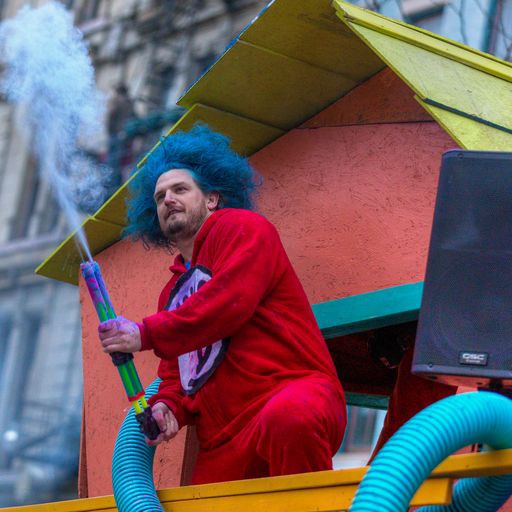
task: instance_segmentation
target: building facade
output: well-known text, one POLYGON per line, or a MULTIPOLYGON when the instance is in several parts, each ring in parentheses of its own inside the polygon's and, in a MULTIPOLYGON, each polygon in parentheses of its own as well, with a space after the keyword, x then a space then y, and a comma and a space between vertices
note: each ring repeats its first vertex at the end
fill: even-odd
MULTIPOLYGON (((70 231, 47 185, 40 178, 28 144, 15 127, 16 110, 2 100, 0 106, 0 312, 0 473, 0 506, 50 501, 76 496, 82 395, 80 304, 76 287, 37 277, 33 271, 70 231)), ((200 0, 180 1, 72 0, 63 3, 73 12, 76 25, 85 35, 95 67, 97 86, 109 99, 104 134, 97 140, 87 142, 82 149, 99 161, 111 165, 114 170, 112 189, 126 179, 137 160, 174 121, 181 113, 174 106, 178 97, 219 55, 229 42, 261 9, 266 2, 259 0, 200 0)), ((11 18, 24 5, 39 7, 45 1, 0 1, 1 20, 11 18)))

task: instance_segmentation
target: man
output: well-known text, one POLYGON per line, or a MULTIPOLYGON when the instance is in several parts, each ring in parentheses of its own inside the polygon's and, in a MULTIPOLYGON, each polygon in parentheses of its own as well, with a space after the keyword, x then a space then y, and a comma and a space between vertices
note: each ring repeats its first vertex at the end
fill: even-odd
POLYGON ((106 352, 129 352, 152 349, 161 360, 159 371, 162 383, 150 402, 162 432, 153 445, 171 439, 183 425, 196 424, 200 450, 192 482, 203 483, 332 469, 332 457, 341 443, 346 424, 345 400, 335 369, 302 287, 287 257, 276 230, 270 222, 252 211, 252 195, 256 187, 255 175, 247 160, 232 152, 226 138, 203 127, 196 127, 188 133, 179 133, 164 140, 134 181, 133 196, 129 205, 129 233, 145 243, 180 251, 170 269, 173 275, 161 293, 157 313, 145 318, 139 325, 121 317, 99 325, 100 338, 106 352))

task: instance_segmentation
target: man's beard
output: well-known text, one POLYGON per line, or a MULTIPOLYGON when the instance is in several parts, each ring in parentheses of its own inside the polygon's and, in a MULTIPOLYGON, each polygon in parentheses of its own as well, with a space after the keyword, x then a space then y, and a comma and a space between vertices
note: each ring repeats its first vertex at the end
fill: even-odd
POLYGON ((186 240, 191 238, 198 232, 207 216, 207 210, 206 205, 202 204, 194 211, 190 212, 189 216, 184 220, 180 220, 170 224, 167 228, 165 234, 171 244, 175 244, 181 240, 186 240))

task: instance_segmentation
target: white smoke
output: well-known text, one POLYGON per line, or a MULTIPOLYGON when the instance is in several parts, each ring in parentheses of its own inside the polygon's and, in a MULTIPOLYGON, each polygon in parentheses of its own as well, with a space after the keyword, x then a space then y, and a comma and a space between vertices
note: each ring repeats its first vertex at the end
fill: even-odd
MULTIPOLYGON (((96 89, 93 69, 82 34, 73 25, 72 15, 58 2, 50 2, 37 9, 23 7, 15 17, 0 24, 0 55, 4 69, 0 89, 9 102, 17 106, 17 123, 18 129, 32 149, 37 159, 44 179, 49 181, 60 204, 67 216, 72 228, 80 228, 80 219, 76 204, 95 210, 105 200, 106 186, 102 183, 108 183, 110 176, 106 168, 96 165, 78 150, 78 140, 95 140, 101 131, 105 107, 104 97, 96 89)), ((85 237, 79 233, 81 243, 90 257, 85 237)))

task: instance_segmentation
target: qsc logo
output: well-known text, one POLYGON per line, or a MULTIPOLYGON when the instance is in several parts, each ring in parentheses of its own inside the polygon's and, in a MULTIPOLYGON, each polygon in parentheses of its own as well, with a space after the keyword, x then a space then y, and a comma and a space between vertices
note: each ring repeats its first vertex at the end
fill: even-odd
POLYGON ((487 366, 489 354, 487 353, 472 352, 468 351, 464 351, 459 353, 459 364, 466 365, 483 366, 487 366))

